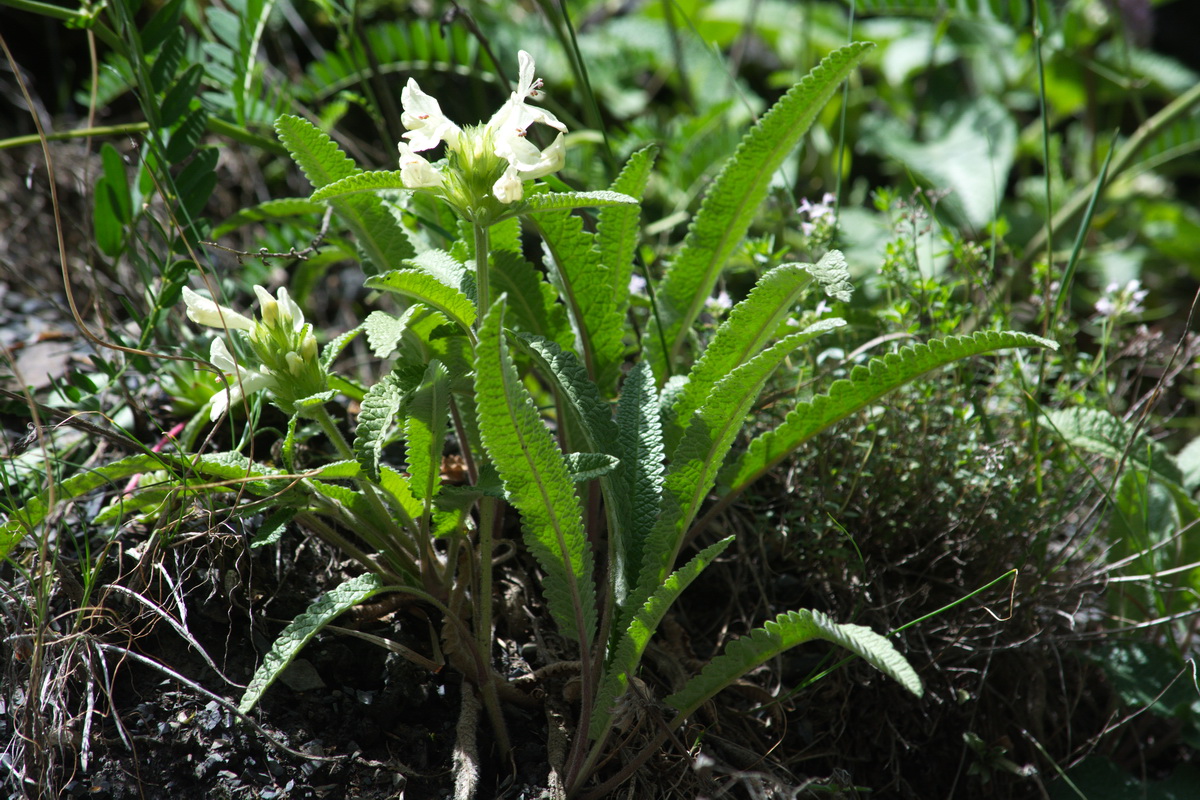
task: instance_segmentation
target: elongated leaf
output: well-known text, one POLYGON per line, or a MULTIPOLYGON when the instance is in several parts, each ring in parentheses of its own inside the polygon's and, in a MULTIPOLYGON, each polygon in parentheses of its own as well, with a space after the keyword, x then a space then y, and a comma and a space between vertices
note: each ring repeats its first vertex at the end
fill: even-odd
POLYGON ((565 454, 567 468, 572 480, 577 483, 598 479, 609 475, 619 466, 620 462, 618 458, 604 453, 586 452, 565 454))
POLYGON ((863 626, 836 623, 818 611, 802 610, 782 614, 746 636, 730 642, 724 653, 713 660, 679 692, 666 698, 664 702, 679 711, 682 716, 690 715, 707 700, 751 670, 792 647, 817 639, 826 640, 852 651, 919 697, 923 695, 923 685, 911 666, 887 639, 863 626))
POLYGON ((428 365, 421 385, 415 392, 409 405, 405 429, 407 442, 407 458, 410 483, 417 497, 424 502, 425 513, 431 513, 433 500, 440 486, 441 459, 444 447, 450 400, 449 373, 440 361, 434 360, 428 365))
POLYGON ((376 358, 385 359, 391 356, 403 339, 408 329, 409 322, 423 307, 417 304, 409 307, 398 317, 379 310, 370 313, 362 326, 372 353, 376 358))
POLYGON ((637 363, 625 380, 617 406, 616 416, 618 456, 622 462, 614 481, 615 490, 605 495, 607 502, 612 505, 618 522, 609 533, 613 537, 614 581, 616 602, 625 613, 625 598, 634 589, 644 558, 644 545, 659 515, 665 454, 658 399, 649 365, 643 361, 637 363))
POLYGON ((673 361, 731 254, 736 250, 767 193, 772 176, 811 126, 838 86, 862 60, 873 45, 859 41, 831 53, 803 79, 790 89, 748 132, 709 189, 679 253, 671 263, 657 291, 658 317, 644 335, 643 348, 660 381, 668 372, 668 363, 673 361), (665 338, 666 352, 660 342, 665 338))
POLYGON ((377 171, 359 172, 336 180, 318 188, 309 199, 313 202, 319 202, 343 198, 347 196, 362 193, 372 193, 382 190, 407 190, 401 179, 401 171, 377 171))
POLYGON ((319 216, 324 210, 324 206, 305 198, 276 198, 241 210, 231 215, 214 228, 212 235, 216 240, 243 226, 268 220, 283 219, 298 216, 319 216))
POLYGON ((1018 332, 999 332, 985 331, 966 337, 950 337, 908 347, 854 368, 848 378, 836 381, 827 393, 798 404, 778 427, 755 438, 745 453, 720 475, 721 482, 731 492, 738 492, 777 464, 804 442, 842 419, 872 403, 888 392, 907 383, 926 372, 960 359, 996 350, 1015 347, 1041 347, 1057 349, 1057 344, 1037 336, 1018 332))
POLYGON ((473 303, 461 292, 448 286, 425 272, 409 269, 390 271, 384 274, 368 278, 365 283, 367 288, 391 291, 435 308, 443 313, 466 331, 471 331, 476 318, 476 311, 473 303))
POLYGON ((589 651, 596 631, 596 607, 593 560, 583 528, 582 510, 562 454, 539 415, 513 364, 502 329, 506 298, 502 295, 487 313, 479 332, 478 356, 476 360, 478 419, 483 445, 503 481, 508 499, 521 512, 525 541, 545 573, 545 587, 548 609, 564 635, 579 642, 584 655, 589 651))
POLYGON ((302 648, 324 627, 343 612, 373 596, 384 588, 381 579, 373 573, 368 573, 346 581, 336 588, 324 594, 302 614, 298 616, 280 633, 252 678, 239 703, 239 711, 244 714, 249 713, 268 688, 290 664, 302 648))
POLYGON ((644 549, 643 565, 638 582, 637 601, 647 596, 669 572, 674 563, 686 531, 712 487, 721 466, 766 380, 790 352, 824 332, 845 325, 842 319, 830 319, 821 321, 800 332, 787 337, 740 366, 716 384, 694 416, 678 446, 674 450, 665 476, 662 509, 644 549))
POLYGON ((531 263, 517 253, 505 250, 492 252, 490 276, 493 292, 497 294, 507 293, 510 298, 508 312, 512 314, 511 327, 515 330, 531 333, 556 343, 563 348, 572 347, 574 342, 564 305, 557 302, 558 294, 531 263))
POLYGON ((776 334, 811 281, 810 273, 800 264, 783 264, 765 273, 747 296, 733 308, 689 373, 687 381, 672 407, 672 414, 677 424, 672 426, 673 433, 668 440, 670 447, 678 443, 679 437, 690 423, 692 414, 710 394, 714 385, 742 364, 757 355, 776 334))
MULTIPOLYGON (((395 219, 379 197, 369 194, 363 194, 332 199, 330 204, 349 229, 353 231, 371 272, 381 272, 392 268, 414 255, 413 247, 395 219)), ((275 126, 280 139, 316 190, 362 172, 351 159, 343 153, 327 135, 302 118, 285 115, 277 119, 275 126)))
POLYGON ((638 201, 634 198, 616 191, 594 191, 590 192, 568 192, 532 194, 526 198, 527 213, 539 213, 551 210, 570 209, 586 207, 632 205, 636 206, 638 201))
POLYGON ((648 644, 665 614, 690 583, 732 543, 735 537, 729 536, 706 548, 694 557, 683 567, 671 574, 654 592, 633 617, 614 650, 593 710, 588 733, 593 740, 602 736, 612 718, 612 710, 627 688, 629 679, 636 671, 648 644))
POLYGON ((403 409, 416 384, 410 373, 391 372, 385 375, 371 388, 362 400, 354 444, 355 455, 363 470, 372 480, 378 481, 380 477, 379 459, 384 445, 391 434, 396 419, 403 409))
POLYGON ((595 246, 594 235, 583 230, 581 218, 561 210, 545 211, 532 219, 543 237, 550 276, 567 308, 579 344, 578 348, 589 374, 605 394, 609 394, 618 377, 624 354, 624 321, 613 300, 612 271, 600 262, 600 252, 595 246))
POLYGON ((450 253, 442 250, 428 250, 404 262, 402 266, 422 271, 454 290, 459 291, 473 301, 476 296, 474 273, 450 253))
MULTIPOLYGON (((629 301, 629 286, 635 253, 640 235, 640 206, 607 206, 598 213, 597 227, 597 243, 600 253, 600 262, 608 268, 617 312, 623 317, 627 312, 629 301)), ((610 189, 640 201, 648 183, 657 153, 657 146, 650 145, 632 154, 610 189)))

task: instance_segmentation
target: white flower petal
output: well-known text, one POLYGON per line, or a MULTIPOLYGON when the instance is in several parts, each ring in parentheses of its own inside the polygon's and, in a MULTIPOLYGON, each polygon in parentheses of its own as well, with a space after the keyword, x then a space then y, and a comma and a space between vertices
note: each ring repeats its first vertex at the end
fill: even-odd
POLYGON ((511 165, 494 184, 492 190, 494 196, 500 203, 510 204, 521 199, 523 195, 523 183, 516 169, 511 165))
POLYGON ((436 188, 442 186, 442 177, 439 171, 423 157, 415 153, 407 143, 399 142, 398 147, 400 155, 399 161, 402 182, 409 189, 436 188))
POLYGON ((249 331, 254 328, 254 321, 230 309, 219 305, 213 301, 198 294, 187 287, 183 287, 183 296, 186 306, 186 313, 189 319, 198 324, 210 327, 235 329, 249 331))
POLYGON ((403 136, 410 141, 412 150, 421 151, 431 149, 444 140, 452 147, 457 146, 460 129, 443 114, 436 99, 424 93, 411 77, 402 91, 402 100, 403 112, 401 118, 402 123, 410 131, 403 136))
POLYGON ((302 310, 299 306, 290 296, 286 288, 281 286, 277 292, 277 301, 282 311, 290 316, 293 330, 298 332, 305 326, 305 319, 302 310))
POLYGON ((210 346, 210 353, 209 360, 219 369, 224 373, 231 374, 239 372, 239 366, 228 349, 223 339, 218 338, 213 340, 210 346))

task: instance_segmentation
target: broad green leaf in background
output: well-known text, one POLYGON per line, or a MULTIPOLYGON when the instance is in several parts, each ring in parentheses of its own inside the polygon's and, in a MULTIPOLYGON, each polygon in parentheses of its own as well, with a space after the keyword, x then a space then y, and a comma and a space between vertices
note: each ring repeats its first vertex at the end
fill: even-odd
POLYGON ((426 272, 413 269, 396 269, 367 279, 364 284, 367 288, 393 292, 432 307, 440 311, 461 327, 466 333, 472 333, 476 315, 475 305, 460 291, 448 286, 426 272))

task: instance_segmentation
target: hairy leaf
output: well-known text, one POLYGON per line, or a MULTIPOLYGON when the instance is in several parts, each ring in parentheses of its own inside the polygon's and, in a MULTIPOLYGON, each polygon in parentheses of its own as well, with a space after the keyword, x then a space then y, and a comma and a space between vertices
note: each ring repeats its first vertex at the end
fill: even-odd
POLYGON ((652 374, 646 362, 638 362, 625 379, 617 406, 616 416, 618 455, 622 463, 614 480, 615 490, 606 496, 618 521, 610 535, 615 538, 613 545, 615 598, 624 612, 625 597, 634 589, 644 557, 644 545, 659 515, 665 454, 658 398, 652 374))
POLYGON ((809 128, 838 86, 862 60, 873 45, 859 41, 831 53, 804 78, 791 89, 749 130, 706 194, 700 209, 690 227, 682 248, 670 265, 657 291, 658 316, 644 335, 643 348, 659 379, 668 374, 668 362, 673 361, 731 254, 739 245, 766 194, 773 175, 809 128), (667 348, 664 353, 661 340, 665 339, 667 348))
POLYGON ((433 499, 439 490, 442 454, 444 447, 450 400, 448 371, 440 361, 432 360, 428 366, 420 386, 414 393, 409 404, 405 428, 407 444, 407 459, 410 482, 416 496, 424 502, 425 513, 431 513, 433 499))
POLYGON ((525 542, 545 573, 545 588, 549 610, 563 634, 579 642, 583 653, 588 653, 596 631, 596 607, 593 560, 583 528, 582 511, 563 456, 537 412, 530 394, 521 381, 509 352, 502 329, 506 298, 502 295, 487 313, 480 329, 476 363, 478 416, 483 445, 503 481, 509 499, 522 515, 525 542))
POLYGON ((368 278, 365 282, 366 288, 391 291, 435 308, 455 322, 466 331, 471 331, 476 318, 475 305, 461 292, 448 286, 425 272, 409 269, 390 271, 384 274, 368 278))
POLYGON ((590 192, 549 192, 529 195, 526 199, 527 209, 526 213, 540 213, 551 210, 568 209, 584 207, 636 205, 638 200, 616 191, 592 191, 590 192))
POLYGON ((854 368, 848 377, 834 382, 827 393, 798 404, 778 427, 755 438, 745 453, 721 473, 720 480, 731 492, 738 492, 777 464, 803 443, 835 423, 870 404, 888 392, 909 382, 924 373, 957 360, 986 352, 1013 347, 1041 347, 1056 349, 1058 344, 1032 334, 986 331, 963 337, 952 337, 907 347, 854 368))
POLYGON ((662 619, 676 600, 695 578, 733 542, 735 536, 729 536, 706 548, 669 576, 637 611, 622 634, 615 648, 594 706, 589 727, 589 737, 596 739, 603 735, 613 716, 613 710, 618 700, 626 691, 629 679, 636 671, 648 644, 662 619))
POLYGON ((408 325, 413 316, 421 310, 421 305, 412 305, 398 317, 379 310, 370 313, 362 326, 373 355, 377 358, 386 359, 397 349, 408 329, 408 325))
POLYGON ((558 294, 531 263, 517 253, 505 249, 492 252, 490 277, 494 294, 507 293, 510 298, 508 312, 512 314, 511 327, 516 330, 530 333, 555 342, 562 348, 572 347, 573 341, 565 307, 557 302, 558 294))
POLYGON ((594 235, 583 230, 582 219, 562 210, 543 212, 533 219, 543 238, 551 278, 567 307, 587 372, 606 394, 615 384, 624 355, 624 320, 613 300, 612 271, 600 262, 600 251, 596 248, 594 235))
POLYGON ((318 188, 309 199, 314 202, 319 202, 336 199, 359 193, 372 193, 382 190, 399 190, 408 191, 401 180, 401 171, 377 171, 359 172, 339 179, 318 188))
POLYGON ((610 474, 620 464, 620 460, 614 456, 603 453, 588 452, 566 453, 567 467, 573 481, 579 483, 601 478, 610 474))
MULTIPOLYGON (((621 205, 605 207, 598 214, 596 229, 600 260, 609 270, 614 302, 618 314, 623 317, 627 312, 629 301, 629 286, 635 253, 640 235, 640 206, 621 205)), ((632 155, 611 187, 612 191, 621 193, 639 201, 642 197, 649 180, 657 153, 657 147, 652 145, 643 148, 632 155)))
POLYGON ((379 460, 383 447, 391 434, 394 422, 403 409, 414 387, 411 375, 392 372, 385 375, 373 386, 362 400, 354 444, 355 454, 364 471, 374 481, 380 480, 379 460))
POLYGON ((665 702, 685 716, 692 714, 703 703, 746 673, 792 647, 817 639, 825 640, 850 650, 898 682, 906 689, 919 697, 924 694, 921 681, 911 666, 887 639, 863 626, 835 623, 819 611, 802 610, 782 614, 746 636, 730 642, 723 654, 714 659, 679 692, 666 698, 665 702))
POLYGON ((1074 408, 1048 410, 1038 419, 1043 425, 1055 431, 1074 447, 1120 462, 1127 460, 1150 470, 1159 478, 1178 485, 1183 485, 1183 474, 1175 460, 1163 445, 1142 434, 1136 434, 1134 427, 1107 410, 1078 407, 1074 408))
POLYGON ((679 444, 674 450, 665 476, 662 509, 645 547, 642 570, 639 578, 637 600, 647 596, 671 569, 687 530, 712 486, 723 462, 766 380, 790 352, 822 333, 845 324, 840 318, 821 321, 800 332, 790 335, 735 369, 716 384, 695 414, 679 444))
POLYGON ((367 573, 344 582, 336 588, 324 594, 304 612, 287 625, 274 642, 247 687, 239 703, 238 710, 244 714, 249 713, 268 688, 290 664, 302 648, 324 627, 343 612, 375 595, 384 588, 381 579, 373 573, 367 573))
POLYGON ((843 302, 849 302, 854 288, 844 255, 841 251, 833 250, 826 253, 815 265, 809 264, 801 264, 821 285, 827 295, 843 302))

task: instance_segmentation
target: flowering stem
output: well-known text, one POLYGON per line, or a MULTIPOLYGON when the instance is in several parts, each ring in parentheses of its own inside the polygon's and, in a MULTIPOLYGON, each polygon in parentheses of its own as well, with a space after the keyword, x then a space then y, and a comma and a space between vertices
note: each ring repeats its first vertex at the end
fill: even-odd
POLYGON ((490 293, 488 269, 490 244, 490 233, 487 227, 473 222, 475 251, 477 308, 478 306, 477 318, 480 322, 490 307, 490 293))

